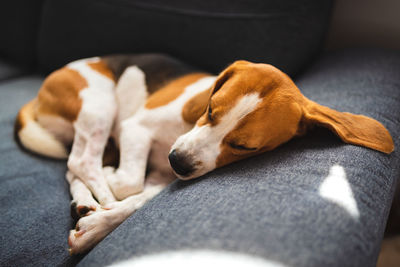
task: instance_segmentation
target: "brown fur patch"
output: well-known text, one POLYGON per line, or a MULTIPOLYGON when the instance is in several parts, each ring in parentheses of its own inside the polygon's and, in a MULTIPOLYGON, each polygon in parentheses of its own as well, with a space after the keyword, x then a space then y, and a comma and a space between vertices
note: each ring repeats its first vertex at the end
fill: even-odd
POLYGON ((180 96, 184 91, 186 87, 200 79, 208 75, 204 73, 193 73, 181 77, 170 82, 165 86, 150 96, 147 101, 145 105, 146 109, 152 109, 160 107, 165 105, 171 102, 180 96))
POLYGON ((114 75, 110 69, 104 61, 101 60, 97 62, 87 63, 88 66, 94 70, 107 77, 110 79, 115 81, 115 79, 114 75))
POLYGON ((77 71, 65 67, 54 72, 47 77, 39 91, 37 101, 37 107, 36 112, 43 114, 57 115, 69 121, 75 121, 81 108, 82 102, 79 96, 80 91, 88 86, 86 79, 80 75, 77 71))
POLYGON ((279 112, 279 103, 269 103, 270 107, 264 106, 268 102, 260 103, 259 110, 249 114, 240 121, 232 131, 225 136, 220 146, 221 152, 217 159, 216 164, 218 167, 223 166, 232 162, 275 149, 278 146, 286 142, 296 135, 297 126, 301 116, 301 111, 294 106, 292 108, 288 107, 286 113, 279 112), (249 148, 255 149, 254 151, 244 150, 239 150, 231 147, 230 144, 240 145, 249 148))
POLYGON ((192 124, 196 123, 196 122, 204 113, 205 112, 208 105, 208 101, 210 96, 211 91, 210 93, 211 88, 208 90, 204 90, 206 91, 201 92, 189 100, 184 106, 182 112, 182 116, 185 121, 192 124))
MULTIPOLYGON (((24 121, 22 113, 22 109, 23 110, 25 106, 23 107, 22 107, 17 116, 16 119, 14 126, 14 133, 18 133, 24 126, 24 121)), ((25 105, 27 105, 26 103, 25 105)))
POLYGON ((18 133, 30 120, 35 119, 34 109, 36 104, 36 99, 33 99, 24 105, 20 110, 17 116, 14 126, 14 132, 15 137, 19 142, 18 133))

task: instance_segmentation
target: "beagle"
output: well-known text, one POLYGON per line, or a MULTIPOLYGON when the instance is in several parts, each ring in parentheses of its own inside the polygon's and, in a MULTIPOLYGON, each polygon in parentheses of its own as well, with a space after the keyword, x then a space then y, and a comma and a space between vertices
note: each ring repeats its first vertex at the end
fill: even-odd
POLYGON ((177 177, 186 180, 198 177, 217 168, 239 160, 271 150, 297 136, 302 135, 313 125, 327 127, 347 143, 366 147, 390 154, 394 149, 392 138, 383 125, 375 120, 365 116, 339 112, 318 104, 306 98, 287 75, 271 65, 237 61, 224 70, 218 77, 197 70, 177 60, 161 54, 139 54, 98 57, 75 61, 52 73, 44 80, 37 97, 21 108, 16 120, 16 135, 23 147, 39 154, 55 158, 68 158, 68 171, 66 175, 72 197, 72 208, 80 218, 68 238, 71 253, 81 253, 93 247, 130 215, 177 177), (117 170, 109 166, 103 167, 103 152, 111 136, 119 150, 119 164, 117 170), (72 144, 70 152, 67 148, 72 144))

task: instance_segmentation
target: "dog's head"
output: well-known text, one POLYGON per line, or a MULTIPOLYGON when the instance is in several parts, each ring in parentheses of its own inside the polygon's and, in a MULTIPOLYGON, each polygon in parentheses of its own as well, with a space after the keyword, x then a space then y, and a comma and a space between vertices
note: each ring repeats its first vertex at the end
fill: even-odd
POLYGON ((339 112, 313 102, 302 95, 300 91, 288 76, 273 66, 265 64, 256 64, 245 61, 237 61, 222 72, 206 96, 200 94, 197 98, 189 102, 189 110, 196 110, 198 114, 194 128, 177 139, 170 152, 169 159, 172 167, 179 178, 186 180, 200 176, 216 168, 256 154, 271 150, 286 142, 295 136, 303 134, 310 125, 319 125, 328 128, 338 135, 344 142, 363 146, 387 153, 393 152, 394 146, 392 139, 389 133, 382 124, 365 116, 339 112))

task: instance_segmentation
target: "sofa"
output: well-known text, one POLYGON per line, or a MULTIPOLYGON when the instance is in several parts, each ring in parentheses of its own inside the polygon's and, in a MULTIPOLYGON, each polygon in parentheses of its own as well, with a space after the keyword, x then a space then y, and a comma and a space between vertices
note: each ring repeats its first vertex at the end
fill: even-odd
POLYGON ((1 4, 0 23, 2 38, 0 45, 0 207, 0 266, 147 266, 151 265, 178 266, 199 264, 249 266, 375 266, 397 181, 400 174, 400 51, 379 49, 357 48, 326 52, 323 47, 333 4, 331 0, 222 0, 218 1, 176 0, 167 1, 155 0, 16 0, 1 4), (396 150, 389 155, 365 148, 346 144, 327 129, 315 128, 303 137, 294 139, 272 151, 218 169, 195 180, 174 182, 125 221, 92 250, 82 255, 69 255, 67 237, 75 223, 70 215, 70 198, 68 184, 65 179, 66 162, 37 156, 21 148, 14 138, 14 120, 20 107, 35 96, 45 76, 52 71, 75 59, 115 53, 141 53, 146 52, 166 53, 205 70, 216 74, 237 58, 273 64, 291 76, 304 95, 312 100, 335 109, 369 116, 381 122, 391 132, 396 150))

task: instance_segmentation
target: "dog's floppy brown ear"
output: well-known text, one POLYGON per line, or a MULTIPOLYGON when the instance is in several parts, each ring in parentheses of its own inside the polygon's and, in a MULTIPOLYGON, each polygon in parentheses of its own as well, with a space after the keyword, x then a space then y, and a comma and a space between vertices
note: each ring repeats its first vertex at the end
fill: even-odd
POLYGON ((212 95, 217 92, 228 79, 232 77, 235 71, 235 69, 239 68, 241 66, 251 64, 251 63, 245 60, 237 60, 224 70, 220 73, 217 79, 214 84, 211 94, 212 95))
POLYGON ((236 66, 241 65, 249 64, 249 62, 242 60, 235 62, 228 67, 219 74, 217 78, 212 87, 208 90, 201 92, 188 101, 183 108, 182 115, 185 121, 192 124, 196 122, 205 112, 209 102, 210 97, 218 91, 222 86, 233 74, 236 66))
POLYGON ((387 129, 379 122, 371 118, 361 115, 357 115, 345 112, 340 112, 318 104, 305 98, 305 102, 303 106, 303 119, 307 126, 313 124, 322 126, 328 128, 340 137, 344 142, 352 144, 366 147, 389 154, 394 150, 394 144, 391 136, 387 129))
POLYGON ((197 120, 203 115, 207 108, 211 90, 211 88, 208 90, 206 90, 196 95, 187 102, 184 106, 182 110, 182 116, 185 121, 192 124, 196 123, 197 120))

